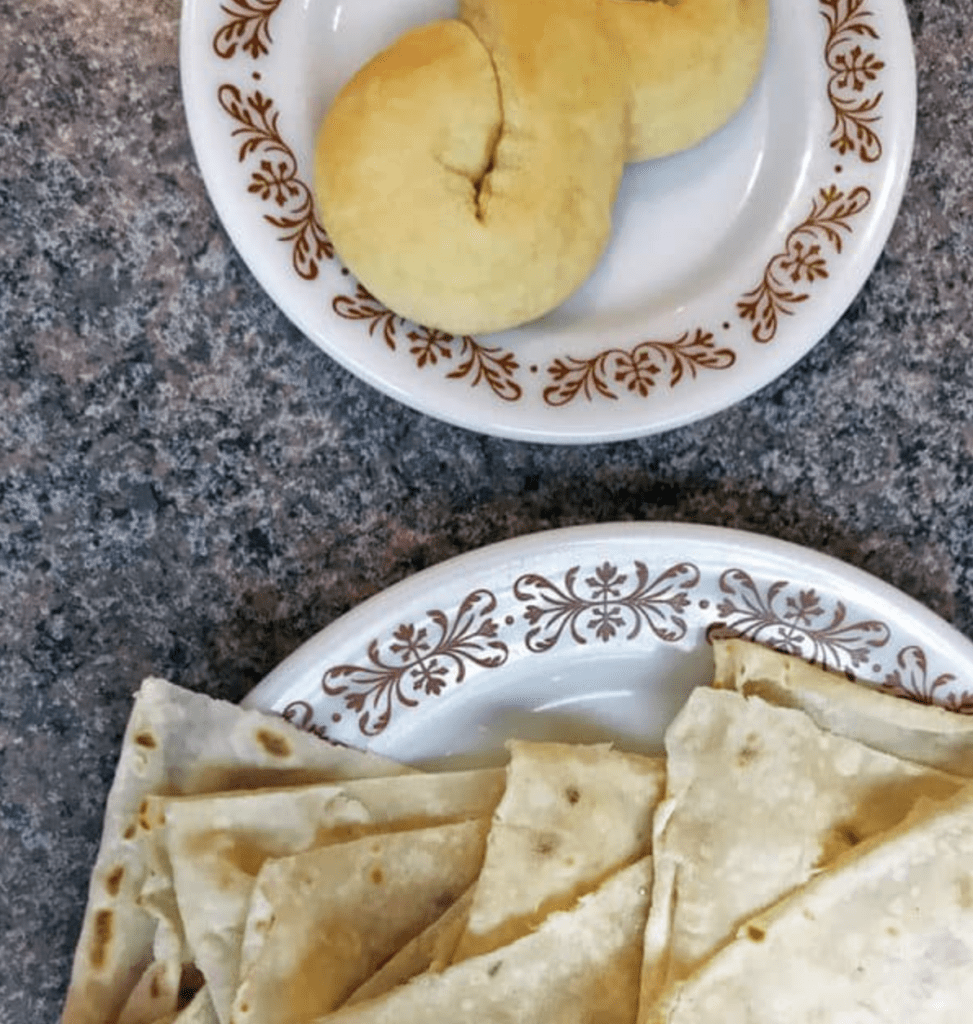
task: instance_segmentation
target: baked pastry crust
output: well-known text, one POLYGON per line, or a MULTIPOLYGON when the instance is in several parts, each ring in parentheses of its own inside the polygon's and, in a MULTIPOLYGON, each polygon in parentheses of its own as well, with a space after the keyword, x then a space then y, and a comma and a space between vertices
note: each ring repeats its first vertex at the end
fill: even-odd
POLYGON ((362 67, 339 93, 322 124, 316 144, 315 189, 321 216, 339 255, 369 291, 402 316, 455 335, 487 333, 531 321, 563 302, 593 271, 611 234, 612 209, 626 161, 662 155, 694 144, 728 120, 746 97, 759 69, 766 26, 766 0, 684 0, 677 6, 648 0, 461 0, 459 18, 435 22, 408 32, 362 67))

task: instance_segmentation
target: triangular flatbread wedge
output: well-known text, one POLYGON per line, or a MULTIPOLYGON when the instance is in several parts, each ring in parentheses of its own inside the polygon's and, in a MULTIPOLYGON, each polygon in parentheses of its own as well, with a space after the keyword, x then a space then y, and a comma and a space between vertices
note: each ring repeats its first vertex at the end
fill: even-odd
POLYGON ((434 922, 407 944, 349 996, 344 1005, 352 1005, 380 996, 411 979, 427 971, 437 972, 442 970, 449 964, 464 929, 472 901, 473 889, 473 885, 434 922))
POLYGON ((761 697, 773 704, 801 709, 824 730, 852 738, 872 748, 965 777, 973 777, 973 716, 959 714, 941 707, 913 702, 862 684, 854 684, 841 675, 810 664, 801 659, 744 639, 714 639, 713 648, 716 663, 715 686, 761 697))
POLYGON ((607 879, 597 890, 583 897, 572 910, 550 914, 534 932, 493 952, 465 960, 439 973, 424 974, 376 999, 337 1011, 324 1019, 330 1024, 437 1024, 468 1021, 489 1024, 631 1024, 635 1014, 642 935, 651 887, 651 858, 644 858, 607 879))
POLYGON ((783 1021, 858 1024, 962 1024, 970 1019, 973 1002, 973 786, 968 785, 953 799, 921 810, 915 817, 865 843, 763 914, 745 923, 735 939, 648 1013, 646 1024, 777 1024, 783 1021))
POLYGON ((237 984, 244 925, 256 876, 265 861, 375 833, 404 830, 476 818, 489 818, 504 789, 503 769, 486 769, 474 771, 355 780, 331 784, 160 801, 160 811, 147 816, 142 825, 158 832, 160 824, 187 944, 207 983, 219 1020, 229 1024, 232 1000, 237 984))
POLYGON ((476 884, 466 929, 454 955, 454 962, 489 951, 525 935, 552 911, 568 909, 584 893, 596 887, 606 876, 647 854, 651 838, 652 814, 664 791, 665 770, 661 760, 615 751, 607 745, 580 745, 510 741, 506 789, 494 816, 483 869, 476 884))
POLYGON ((101 842, 92 873, 87 902, 61 1024, 113 1024, 151 960, 156 920, 136 903, 146 877, 146 865, 137 827, 139 807, 148 794, 186 794, 262 785, 279 785, 347 778, 398 774, 409 770, 383 758, 337 746, 303 732, 278 717, 251 711, 186 690, 159 679, 146 679, 139 689, 129 719, 105 812, 101 842))
POLYGON ((695 690, 666 733, 668 781, 665 801, 659 806, 654 824, 655 883, 646 934, 640 1019, 645 1021, 652 1004, 734 936, 739 925, 815 875, 851 847, 900 823, 921 799, 945 799, 958 791, 966 780, 877 752, 846 738, 822 732, 805 714, 731 692, 700 688, 695 690))
POLYGON ((265 862, 256 880, 242 944, 240 979, 232 1011, 233 1024, 301 1024, 336 1008, 392 955, 433 922, 471 885, 482 863, 488 819, 375 836, 265 862))

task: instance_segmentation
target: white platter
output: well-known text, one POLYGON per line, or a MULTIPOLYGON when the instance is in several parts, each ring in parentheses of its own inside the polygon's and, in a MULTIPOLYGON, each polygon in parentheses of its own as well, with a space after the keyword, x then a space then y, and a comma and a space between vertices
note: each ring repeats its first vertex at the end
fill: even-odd
POLYGON ((628 523, 578 527, 529 535, 462 555, 396 584, 335 621, 291 655, 247 696, 244 705, 272 711, 328 738, 421 765, 462 765, 501 762, 503 742, 510 737, 587 742, 609 739, 628 751, 659 752, 664 730, 693 687, 711 682, 713 665, 708 633, 718 627, 802 656, 903 696, 973 713, 973 644, 932 612, 878 579, 833 558, 759 535, 709 526, 628 523))
POLYGON ((180 56, 184 100, 195 151, 213 203, 232 240, 262 286, 305 335, 350 371, 404 404, 451 423, 496 436, 552 443, 589 443, 648 435, 706 417, 768 384, 804 355, 839 319, 866 281, 887 239, 904 191, 912 151, 916 104, 913 47, 903 0, 771 0, 771 38, 761 80, 743 111, 721 131, 693 151, 627 168, 618 200, 614 238, 594 275, 567 303, 531 326, 480 338, 452 337, 403 321, 369 297, 341 266, 314 211, 310 175, 315 131, 333 95, 359 65, 410 26, 455 13, 448 0, 184 0, 180 56))

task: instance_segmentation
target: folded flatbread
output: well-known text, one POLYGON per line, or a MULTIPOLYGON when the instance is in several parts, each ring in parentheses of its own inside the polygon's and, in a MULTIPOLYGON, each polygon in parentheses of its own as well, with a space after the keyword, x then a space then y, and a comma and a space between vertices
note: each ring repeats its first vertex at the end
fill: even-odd
POLYGON ((243 938, 239 984, 231 1013, 234 1024, 302 1024, 336 1008, 399 949, 436 920, 473 883, 482 862, 489 819, 430 828, 378 835, 265 862, 257 877, 243 938))
POLYGON ((464 930, 472 900, 473 890, 472 886, 434 922, 407 944, 349 996, 344 1005, 349 1006, 380 996, 420 974, 428 971, 439 972, 451 962, 455 949, 464 930))
POLYGON ((660 760, 612 750, 609 745, 576 745, 511 741, 506 790, 495 813, 482 872, 476 883, 466 929, 455 951, 454 962, 489 951, 525 935, 552 911, 568 909, 584 892, 590 891, 612 872, 641 858, 649 851, 653 813, 664 791, 665 769, 660 760))
POLYGON ((503 792, 504 774, 502 769, 354 780, 333 784, 164 800, 162 814, 147 816, 142 825, 163 835, 182 924, 190 952, 205 977, 218 1018, 227 1024, 238 978, 244 926, 256 877, 266 859, 283 857, 376 833, 412 829, 462 820, 489 818, 503 792))
POLYGON ((474 1021, 483 1024, 631 1024, 635 1014, 642 937, 651 883, 651 858, 644 858, 607 879, 597 890, 583 897, 572 910, 550 914, 533 932, 503 948, 453 965, 440 973, 424 974, 376 999, 345 1008, 324 1019, 330 1024, 437 1024, 474 1021))
POLYGON ((841 675, 752 642, 734 638, 713 640, 716 667, 714 686, 760 696, 771 703, 804 710, 822 729, 858 740, 869 747, 965 777, 973 777, 973 717, 939 707, 903 699, 865 685, 854 685, 841 675))
POLYGON ((666 794, 654 821, 655 881, 645 940, 640 1020, 648 1020, 651 1007, 736 934, 740 924, 800 886, 850 848, 901 823, 921 799, 940 800, 956 794, 966 780, 875 751, 852 740, 821 731, 805 714, 734 693, 699 687, 670 726, 666 736, 668 778, 666 794))
POLYGON ((337 746, 301 731, 278 717, 251 711, 189 691, 155 678, 141 684, 130 716, 105 811, 102 836, 89 887, 89 893, 61 1024, 113 1024, 152 960, 156 919, 136 904, 147 872, 137 826, 139 807, 148 794, 187 794, 265 785, 283 785, 347 778, 398 774, 409 770, 383 758, 337 746))
POLYGON ((952 800, 925 809, 896 828, 867 841, 765 913, 745 923, 736 938, 647 1014, 646 1024, 778 1024, 783 1021, 855 1024, 959 1024, 969 1020, 973 1003, 973 787, 968 786, 952 800))

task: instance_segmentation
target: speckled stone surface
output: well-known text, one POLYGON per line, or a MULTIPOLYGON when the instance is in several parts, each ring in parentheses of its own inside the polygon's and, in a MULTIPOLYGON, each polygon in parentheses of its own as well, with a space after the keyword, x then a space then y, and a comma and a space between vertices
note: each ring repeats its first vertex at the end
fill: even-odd
POLYGON ((755 397, 703 423, 643 441, 576 449, 527 445, 475 436, 402 408, 349 375, 301 337, 258 287, 214 216, 193 156, 181 105, 177 63, 178 0, 0 0, 0 877, 0 1023, 56 1020, 63 997, 117 749, 134 687, 149 672, 236 700, 303 640, 364 598, 417 570, 489 542, 552 526, 623 519, 696 521, 736 526, 803 543, 876 573, 973 636, 973 65, 971 0, 908 0, 920 76, 918 137, 910 186, 886 251, 865 289, 835 329, 799 365, 755 397))

